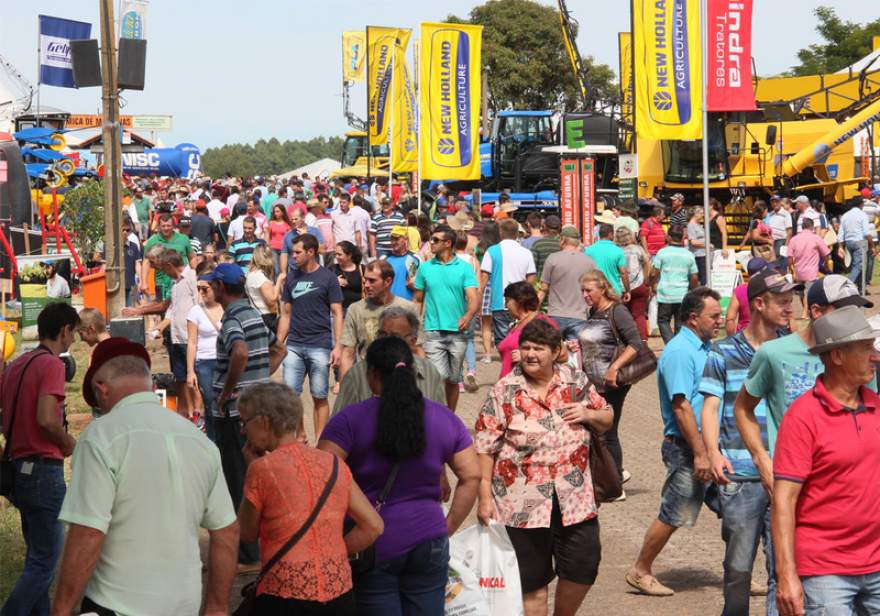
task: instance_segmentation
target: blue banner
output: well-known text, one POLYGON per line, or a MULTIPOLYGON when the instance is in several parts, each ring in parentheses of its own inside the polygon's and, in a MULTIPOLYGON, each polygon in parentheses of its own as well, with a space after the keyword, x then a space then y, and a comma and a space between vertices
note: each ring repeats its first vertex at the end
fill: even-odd
POLYGON ((73 76, 70 40, 78 40, 89 39, 91 34, 91 24, 43 15, 39 15, 40 51, 40 84, 71 88, 75 87, 73 76))
POLYGON ((200 170, 200 149, 193 144, 185 143, 172 148, 156 148, 146 149, 140 153, 122 153, 122 160, 123 173, 132 176, 160 176, 194 178, 200 170))

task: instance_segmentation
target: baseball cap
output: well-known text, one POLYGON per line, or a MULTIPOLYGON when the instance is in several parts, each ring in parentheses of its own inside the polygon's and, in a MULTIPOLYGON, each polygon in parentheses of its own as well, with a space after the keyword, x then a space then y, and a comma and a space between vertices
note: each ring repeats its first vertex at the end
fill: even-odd
POLYGON ((778 194, 775 194, 770 197, 770 201, 782 200, 781 199, 782 197, 778 194))
POLYGON ((200 280, 209 282, 216 280, 228 284, 239 284, 243 282, 244 277, 244 273, 239 265, 232 263, 221 263, 211 272, 199 278, 200 280))
POLYGON ((804 195, 800 195, 793 201, 796 203, 802 203, 808 205, 810 204, 810 201, 808 197, 804 195))
POLYGON ((547 216, 544 220, 544 224, 548 229, 552 229, 556 230, 561 228, 561 221, 559 216, 551 214, 547 216))
POLYGON ((93 407, 98 407, 92 385, 92 381, 97 371, 109 360, 122 356, 134 356, 143 359, 151 367, 151 361, 150 356, 145 347, 124 337, 111 337, 97 344, 91 356, 91 362, 83 380, 82 393, 86 403, 93 407))
POLYGON ((860 295, 858 289, 854 283, 844 276, 836 274, 830 274, 816 281, 810 288, 807 295, 808 306, 817 305, 823 306, 832 305, 836 308, 850 305, 868 308, 873 307, 873 303, 860 295))
POLYGON ((762 258, 758 257, 754 257, 748 261, 746 268, 748 273, 750 277, 754 276, 761 271, 770 265, 768 261, 762 258))
POLYGON ((481 216, 490 217, 494 215, 494 208, 492 204, 485 204, 481 206, 480 213, 481 211, 481 216))
POLYGON ((678 200, 683 202, 685 199, 683 194, 681 193, 676 193, 671 196, 672 201, 673 200, 678 200))
POLYGON ((408 234, 407 228, 401 225, 397 225, 391 228, 390 236, 399 236, 406 237, 408 234))
POLYGON ((749 301, 766 292, 777 293, 783 293, 794 290, 803 288, 803 284, 791 282, 777 270, 773 269, 764 269, 750 278, 747 289, 747 296, 749 301))
POLYGON ((561 228, 560 235, 562 237, 574 239, 581 239, 581 235, 579 230, 575 226, 571 225, 566 225, 561 228))

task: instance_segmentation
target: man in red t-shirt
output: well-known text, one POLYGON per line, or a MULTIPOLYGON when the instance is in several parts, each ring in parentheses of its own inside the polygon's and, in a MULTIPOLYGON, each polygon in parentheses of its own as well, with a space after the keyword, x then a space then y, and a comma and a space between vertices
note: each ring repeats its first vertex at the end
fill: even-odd
POLYGON ((811 607, 807 613, 880 614, 880 484, 877 480, 877 470, 880 466, 880 396, 865 386, 874 380, 874 366, 871 361, 874 339, 880 336, 880 330, 872 329, 859 307, 846 306, 821 317, 813 323, 816 344, 809 351, 820 356, 826 372, 818 377, 814 386, 795 400, 784 416, 779 429, 773 462, 772 531, 777 573, 777 604, 781 615, 805 614, 805 604, 811 607))
POLYGON ((655 206, 652 211, 652 215, 643 222, 640 228, 639 236, 643 248, 653 257, 661 249, 666 246, 666 233, 662 224, 662 219, 664 214, 664 210, 662 206, 655 206))
POLYGON ((23 536, 27 549, 24 569, 3 607, 3 614, 49 613, 49 589, 63 545, 63 526, 57 519, 66 491, 63 460, 72 454, 76 442, 66 431, 63 404, 65 397, 65 363, 58 357, 73 344, 79 321, 77 311, 68 303, 54 302, 47 305, 38 316, 39 347, 21 355, 6 368, 0 380, 0 406, 3 410, 2 427, 8 451, 3 453, 13 460, 15 471, 14 485, 11 501, 19 509, 23 536))

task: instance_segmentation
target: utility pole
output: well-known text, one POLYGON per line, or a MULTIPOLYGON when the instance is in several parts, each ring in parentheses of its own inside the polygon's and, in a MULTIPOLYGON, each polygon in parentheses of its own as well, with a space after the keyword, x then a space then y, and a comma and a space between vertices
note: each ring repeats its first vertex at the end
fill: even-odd
POLYGON ((102 93, 102 104, 103 124, 102 129, 104 172, 104 201, 106 278, 107 290, 107 320, 119 317, 125 304, 124 263, 124 239, 122 235, 121 206, 121 141, 119 117, 119 96, 116 59, 117 49, 115 32, 113 0, 99 0, 100 6, 102 93))
POLYGON ((482 131, 482 136, 485 140, 489 135, 489 119, 488 96, 488 67, 483 67, 481 82, 481 109, 482 121, 481 125, 482 131))

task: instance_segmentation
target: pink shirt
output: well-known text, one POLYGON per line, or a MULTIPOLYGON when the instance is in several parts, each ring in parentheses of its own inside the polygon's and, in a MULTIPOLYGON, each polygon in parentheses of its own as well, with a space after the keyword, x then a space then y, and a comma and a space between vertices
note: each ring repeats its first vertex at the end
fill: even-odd
POLYGON ((750 310, 747 292, 748 283, 743 283, 734 288, 733 295, 738 299, 738 317, 736 331, 738 332, 745 328, 750 323, 750 310))
POLYGON ((269 232, 269 241, 270 247, 274 250, 283 250, 283 238, 290 230, 290 226, 282 220, 271 219, 268 224, 269 232))
MULTIPOLYGON (((499 378, 503 377, 512 371, 513 365, 512 354, 514 350, 518 349, 519 339, 522 327, 518 326, 510 329, 508 334, 497 346, 501 359, 502 364, 499 378)), ((558 324, 551 318, 539 312, 534 318, 544 320, 559 329, 558 324)))
POLYGON ((798 233, 789 240, 789 256, 792 260, 795 273, 798 280, 804 282, 815 281, 818 277, 820 259, 824 259, 829 255, 830 251, 823 239, 811 231, 803 231, 798 233))

